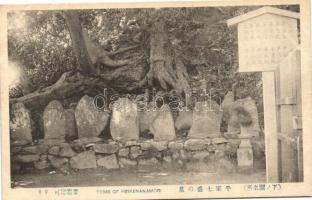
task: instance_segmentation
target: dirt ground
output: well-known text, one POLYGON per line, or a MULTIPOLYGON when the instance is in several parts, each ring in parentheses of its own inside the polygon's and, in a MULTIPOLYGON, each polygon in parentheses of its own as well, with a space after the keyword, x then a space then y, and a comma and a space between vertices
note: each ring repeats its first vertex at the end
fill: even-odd
POLYGON ((17 175, 15 175, 12 181, 12 187, 18 188, 19 187, 26 187, 30 188, 35 187, 66 187, 99 186, 114 186, 147 185, 161 185, 194 184, 209 184, 252 183, 256 183, 265 182, 266 180, 265 170, 259 170, 247 173, 229 173, 225 174, 197 172, 174 172, 170 171, 146 172, 140 172, 112 171, 108 172, 100 169, 93 169, 91 170, 84 170, 66 175, 64 174, 52 171, 51 172, 17 175))

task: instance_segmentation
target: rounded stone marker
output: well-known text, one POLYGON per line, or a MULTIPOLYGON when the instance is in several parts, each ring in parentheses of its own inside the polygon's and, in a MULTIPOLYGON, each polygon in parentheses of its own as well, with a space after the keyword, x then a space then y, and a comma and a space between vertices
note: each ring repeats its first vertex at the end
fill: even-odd
POLYGON ((24 104, 20 103, 17 103, 12 106, 12 111, 11 111, 13 115, 12 119, 10 121, 10 131, 11 129, 10 135, 11 139, 15 141, 23 141, 32 142, 31 125, 31 121, 30 112, 25 108, 24 104))
POLYGON ((44 139, 58 139, 65 140, 66 130, 66 120, 65 113, 64 109, 62 105, 59 101, 53 100, 48 105, 45 109, 43 114, 44 132, 44 139))
POLYGON ((98 109, 96 107, 94 103, 94 99, 93 98, 86 95, 80 99, 80 100, 75 110, 75 115, 77 126, 78 132, 78 136, 79 138, 86 137, 88 138, 93 137, 98 137, 104 129, 106 126, 109 119, 109 114, 98 109))

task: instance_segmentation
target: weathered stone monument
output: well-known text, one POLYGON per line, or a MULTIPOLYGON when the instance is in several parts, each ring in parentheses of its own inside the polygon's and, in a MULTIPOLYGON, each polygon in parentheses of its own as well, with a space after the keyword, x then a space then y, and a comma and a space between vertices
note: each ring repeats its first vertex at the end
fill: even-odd
POLYGON ((139 130, 138 109, 136 103, 133 102, 127 98, 121 98, 114 102, 114 103, 112 107, 112 116, 110 124, 110 129, 112 138, 115 140, 127 141, 128 140, 138 140, 139 138, 139 130))
POLYGON ((225 117, 223 118, 229 118, 229 115, 230 109, 234 102, 234 95, 232 91, 229 91, 224 97, 224 99, 222 103, 223 116, 224 115, 225 117))
POLYGON ((193 119, 192 126, 188 135, 188 137, 197 138, 215 137, 219 137, 221 136, 220 132, 220 128, 222 115, 222 111, 220 111, 220 107, 216 102, 212 101, 209 101, 205 102, 197 102, 194 109, 193 114, 193 119))
POLYGON ((30 142, 32 142, 31 123, 31 120, 29 111, 25 108, 24 104, 20 103, 15 103, 17 104, 12 105, 12 118, 10 122, 10 130, 11 130, 10 134, 10 138, 15 141, 18 140, 24 140, 30 142))
POLYGON ((175 138, 175 134, 174 123, 173 117, 169 106, 166 104, 156 111, 158 113, 157 114, 153 121, 150 125, 150 130, 154 136, 154 140, 158 141, 165 140, 171 140, 175 138))
POLYGON ((43 114, 44 132, 44 139, 52 139, 65 140, 66 130, 66 120, 65 111, 62 105, 59 101, 55 100, 54 100, 49 103, 45 109, 43 114))
POLYGON ((177 130, 181 130, 190 129, 192 125, 193 119, 193 112, 191 111, 180 111, 178 116, 175 122, 175 127, 177 130))
POLYGON ((107 125, 109 118, 109 114, 100 110, 96 108, 93 98, 86 95, 80 99, 80 100, 75 110, 75 115, 77 126, 78 132, 78 136, 79 138, 86 137, 98 137, 107 125))
POLYGON ((245 126, 246 131, 250 134, 255 136, 259 136, 260 129, 258 117, 258 113, 256 103, 254 100, 249 97, 248 98, 236 100, 231 106, 229 109, 229 113, 228 130, 229 133, 237 133, 241 132, 240 130, 241 126, 240 121, 241 123, 242 119, 236 119, 239 117, 243 118, 247 116, 239 116, 239 114, 235 111, 240 108, 243 109, 250 118, 251 122, 248 126, 245 126))
MULTIPOLYGON (((140 133, 144 133, 148 131, 150 131, 150 126, 156 117, 157 116, 157 112, 152 109, 145 109, 147 110, 143 110, 139 112, 138 111, 139 119, 139 123, 140 133)), ((153 105, 149 104, 150 106, 147 108, 151 108, 149 107, 153 105)))
POLYGON ((77 139, 78 135, 76 123, 75 116, 75 111, 72 109, 67 109, 65 110, 66 126, 66 138, 73 139, 77 139))

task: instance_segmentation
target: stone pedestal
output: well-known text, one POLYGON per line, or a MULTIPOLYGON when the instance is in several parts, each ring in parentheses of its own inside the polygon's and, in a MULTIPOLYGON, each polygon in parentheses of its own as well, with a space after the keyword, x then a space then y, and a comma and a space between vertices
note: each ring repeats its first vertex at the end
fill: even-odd
POLYGON ((238 150, 237 151, 237 157, 238 167, 241 168, 248 169, 253 168, 253 153, 252 146, 250 141, 251 135, 248 134, 245 127, 241 127, 241 134, 239 137, 241 138, 241 142, 238 150))
POLYGON ((252 168, 253 166, 253 156, 252 147, 250 143, 249 139, 243 139, 241 142, 239 149, 237 151, 237 155, 238 167, 243 167, 252 168))

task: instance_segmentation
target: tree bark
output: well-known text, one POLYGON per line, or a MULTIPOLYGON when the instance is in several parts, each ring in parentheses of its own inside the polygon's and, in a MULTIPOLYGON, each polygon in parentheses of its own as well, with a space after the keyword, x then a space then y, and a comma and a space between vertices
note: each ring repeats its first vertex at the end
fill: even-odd
POLYGON ((87 51, 87 47, 84 35, 83 34, 83 29, 81 25, 77 11, 69 10, 63 12, 66 23, 69 30, 73 48, 74 51, 79 64, 79 70, 83 73, 91 73, 93 68, 93 65, 90 56, 89 52, 87 51))
POLYGON ((31 110, 44 107, 53 99, 60 100, 76 96, 87 94, 94 90, 102 91, 106 87, 110 87, 123 92, 131 92, 143 89, 143 85, 147 83, 149 86, 154 87, 155 79, 164 91, 176 90, 180 93, 189 91, 188 74, 181 58, 177 54, 169 41, 164 22, 160 21, 155 21, 150 37, 150 55, 149 59, 144 52, 142 45, 138 45, 122 48, 114 52, 108 52, 103 49, 97 44, 91 41, 87 33, 83 28, 80 23, 79 17, 76 11, 63 11, 70 33, 74 50, 76 54, 79 64, 79 72, 65 72, 56 83, 50 86, 18 98, 10 99, 10 105, 21 101, 25 106, 31 110), (99 63, 103 64, 104 69, 99 70, 94 66, 99 63), (111 60, 110 56, 114 56, 121 58, 117 61, 111 60), (131 62, 123 59, 125 57, 131 58, 131 62), (128 54, 125 56, 116 56, 118 54, 128 54), (150 66, 148 70, 148 58, 150 61, 150 66))
POLYGON ((153 85, 153 81, 157 80, 162 89, 167 90, 175 90, 181 94, 182 92, 187 93, 190 89, 188 81, 188 74, 185 66, 180 56, 178 56, 172 46, 167 34, 164 22, 162 20, 158 20, 154 22, 151 34, 150 43, 150 69, 146 77, 149 85, 153 85))

